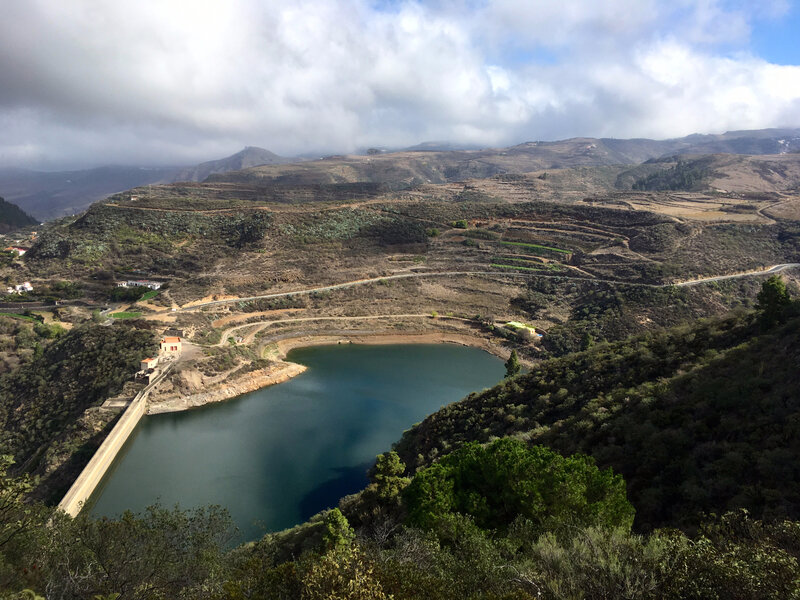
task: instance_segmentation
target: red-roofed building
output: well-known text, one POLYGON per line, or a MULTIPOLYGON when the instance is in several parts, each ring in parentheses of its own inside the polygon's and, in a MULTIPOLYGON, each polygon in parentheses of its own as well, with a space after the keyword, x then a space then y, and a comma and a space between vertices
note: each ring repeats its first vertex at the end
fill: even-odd
POLYGON ((167 336, 161 339, 160 346, 161 353, 172 355, 180 354, 182 345, 180 337, 171 336, 167 336))
POLYGON ((142 360, 139 368, 143 371, 147 371, 156 367, 158 363, 158 357, 154 358, 147 358, 142 360))

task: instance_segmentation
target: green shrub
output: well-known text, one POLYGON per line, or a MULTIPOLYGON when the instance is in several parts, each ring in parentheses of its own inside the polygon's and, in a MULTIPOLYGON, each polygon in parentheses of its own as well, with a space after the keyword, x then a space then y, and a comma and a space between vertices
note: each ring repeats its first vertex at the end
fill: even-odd
POLYGON ((542 446, 526 447, 522 442, 504 437, 485 448, 473 441, 429 467, 417 473, 404 493, 411 522, 427 528, 434 528, 449 515, 458 514, 471 516, 478 526, 485 529, 505 529, 518 517, 526 518, 544 529, 559 525, 621 527, 631 528, 635 511, 626 498, 625 484, 621 476, 615 474, 609 469, 602 471, 595 466, 593 459, 582 455, 574 455, 566 458, 542 446))

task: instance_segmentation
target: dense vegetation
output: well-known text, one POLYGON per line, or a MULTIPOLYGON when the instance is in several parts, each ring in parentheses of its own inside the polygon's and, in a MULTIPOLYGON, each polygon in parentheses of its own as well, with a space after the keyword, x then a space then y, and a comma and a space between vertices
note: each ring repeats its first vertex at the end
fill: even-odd
MULTIPOLYGON (((128 513, 118 520, 54 515, 42 505, 22 502, 31 485, 27 478, 7 477, 8 458, 0 459, 0 591, 4 598, 31 599, 37 593, 63 599, 297 599, 421 599, 484 598, 569 600, 574 598, 711 599, 788 599, 800 597, 800 526, 793 522, 762 523, 741 512, 710 519, 692 539, 675 531, 658 531, 644 537, 631 533, 628 524, 610 514, 581 519, 583 503, 593 492, 582 485, 582 476, 596 477, 600 472, 581 457, 561 459, 555 471, 529 469, 514 499, 522 513, 492 529, 490 521, 479 524, 468 513, 437 508, 437 518, 427 524, 414 524, 402 515, 405 495, 414 506, 414 487, 427 470, 411 479, 391 475, 403 467, 395 455, 381 455, 374 483, 378 504, 400 514, 400 521, 378 523, 375 528, 356 531, 338 508, 318 516, 304 531, 304 550, 291 554, 292 532, 268 536, 252 545, 229 550, 232 528, 226 513, 218 508, 190 511, 153 507, 138 517, 128 513), (565 495, 551 494, 546 507, 532 520, 526 516, 530 508, 542 508, 537 496, 524 493, 531 486, 546 491, 554 476, 565 495), (577 475, 570 472, 569 464, 582 464, 577 475)), ((525 450, 520 443, 501 441, 480 454, 466 449, 448 462, 453 469, 478 469, 489 481, 476 479, 459 488, 462 494, 477 483, 490 495, 505 493, 505 474, 515 469, 508 459, 543 456, 538 449, 525 450)), ((618 499, 622 480, 612 476, 605 490, 618 499)), ((630 508, 623 496, 616 504, 628 513, 630 508)))
POLYGON ((796 432, 800 357, 796 342, 800 329, 800 317, 786 317, 791 305, 783 305, 780 319, 759 319, 747 313, 646 334, 623 342, 598 344, 585 351, 546 361, 533 371, 440 410, 404 435, 397 449, 409 465, 419 468, 468 441, 485 441, 508 435, 545 445, 565 453, 584 452, 594 457, 602 468, 610 466, 626 478, 630 498, 637 510, 636 525, 645 530, 664 525, 691 527, 696 524, 700 513, 746 508, 756 516, 770 518, 800 518, 800 474, 797 467, 800 449, 796 432))
POLYGON ((657 191, 666 190, 676 190, 691 191, 701 188, 704 178, 710 175, 709 165, 713 161, 712 157, 704 157, 699 159, 689 160, 678 159, 675 165, 667 169, 650 174, 635 181, 632 187, 635 190, 657 191))
MULTIPOLYGON (((529 373, 511 375, 501 385, 444 408, 407 432, 394 451, 378 456, 368 488, 295 528, 231 550, 232 526, 225 512, 217 508, 192 511, 155 507, 138 516, 127 514, 117 520, 70 519, 28 499, 34 484, 27 476, 10 476, 11 456, 0 459, 0 596, 14 598, 148 598, 294 598, 557 599, 592 598, 699 599, 800 598, 800 441, 797 435, 800 309, 779 277, 772 277, 761 287, 755 312, 740 311, 723 318, 656 331, 614 343, 584 340, 587 349, 544 361, 529 373)), ((30 362, 0 380, 4 452, 17 457, 16 473, 29 471, 59 428, 88 406, 117 391, 143 355, 152 351, 152 335, 117 324, 112 328, 85 325, 35 350, 30 362)), ((587 324, 624 309, 629 302, 685 302, 684 292, 635 287, 616 293, 599 285, 575 311, 587 324)), ((519 302, 533 309, 539 291, 533 286, 519 302)), ((226 362, 238 348, 222 348, 213 358, 226 362)))
POLYGON ((37 224, 39 221, 27 214, 15 204, 6 201, 0 196, 0 233, 5 233, 19 228, 37 224))
POLYGON ((0 422, 2 426, 0 445, 3 453, 13 456, 24 470, 33 470, 37 459, 52 441, 86 409, 119 392, 124 384, 138 369, 139 361, 155 350, 155 342, 152 333, 118 325, 112 328, 89 324, 66 333, 50 345, 36 348, 31 361, 0 378, 0 422))

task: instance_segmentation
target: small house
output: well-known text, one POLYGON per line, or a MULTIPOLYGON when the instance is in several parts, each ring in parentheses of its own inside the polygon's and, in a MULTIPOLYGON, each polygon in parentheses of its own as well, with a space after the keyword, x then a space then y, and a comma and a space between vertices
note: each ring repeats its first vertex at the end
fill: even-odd
POLYGON ((33 291, 33 287, 30 282, 26 281, 21 284, 10 287, 7 288, 7 293, 12 294, 20 294, 24 292, 28 292, 33 291))
POLYGON ((158 357, 154 358, 146 358, 141 361, 140 368, 143 371, 147 371, 153 369, 157 366, 158 362, 158 357))
POLYGON ((6 248, 5 247, 5 251, 10 252, 15 252, 18 256, 22 256, 26 253, 28 249, 26 248, 15 246, 11 246, 6 248))
POLYGON ((118 283, 117 286, 120 287, 146 287, 152 290, 157 290, 161 288, 162 284, 163 283, 155 281, 149 280, 130 280, 118 283))
POLYGON ((181 353, 182 345, 181 338, 176 336, 166 336, 161 339, 160 346, 160 350, 162 354, 173 355, 177 355, 181 353))

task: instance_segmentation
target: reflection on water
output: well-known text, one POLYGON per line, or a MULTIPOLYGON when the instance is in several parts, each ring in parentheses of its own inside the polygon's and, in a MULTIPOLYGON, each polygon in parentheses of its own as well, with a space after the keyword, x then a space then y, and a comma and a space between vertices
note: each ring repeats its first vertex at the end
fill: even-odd
POLYGON ((366 472, 378 453, 388 450, 406 429, 440 407, 500 381, 504 372, 502 361, 478 349, 447 345, 409 345, 375 346, 339 345, 294 350, 289 359, 309 366, 306 372, 283 384, 259 390, 236 399, 185 412, 145 417, 93 499, 92 514, 114 516, 126 509, 138 511, 158 500, 167 507, 177 504, 183 507, 217 504, 227 507, 246 539, 255 539, 264 531, 254 524, 259 522, 272 532, 304 521, 318 511, 335 505, 340 497, 360 490, 366 482, 366 472))

